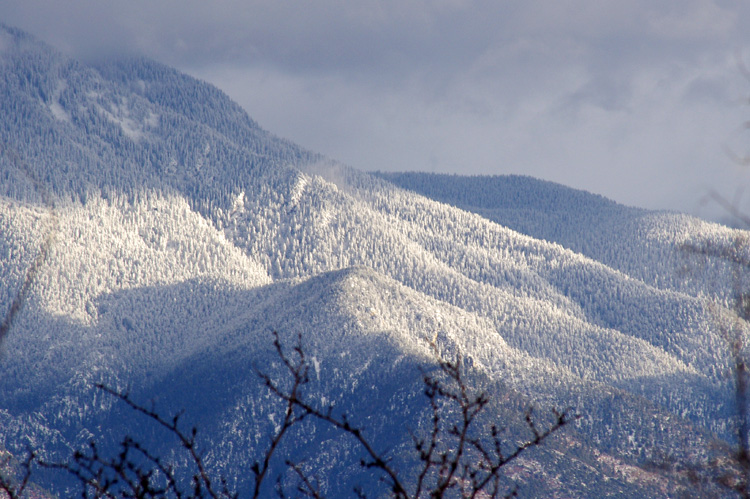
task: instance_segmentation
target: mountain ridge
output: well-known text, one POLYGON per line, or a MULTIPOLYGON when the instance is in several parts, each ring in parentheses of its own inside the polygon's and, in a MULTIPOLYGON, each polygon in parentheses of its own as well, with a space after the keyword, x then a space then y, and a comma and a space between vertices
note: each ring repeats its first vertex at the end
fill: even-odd
MULTIPOLYGON (((360 172, 303 149, 265 131, 217 89, 157 63, 135 57, 88 66, 65 57, 16 30, 0 27, 0 171, 0 310, 7 310, 50 231, 55 239, 31 285, 25 305, 1 349, 0 445, 20 455, 27 441, 37 442, 52 456, 62 456, 96 437, 106 449, 116 444, 117 430, 155 435, 92 387, 98 381, 160 404, 164 412, 185 410, 201 429, 213 471, 231 478, 239 491, 248 489, 248 472, 278 409, 253 372, 257 365, 283 377, 269 334, 276 329, 290 346, 298 332, 317 372, 312 394, 322 407, 334 400, 339 408, 359 415, 409 471, 407 422, 425 415, 419 371, 435 365, 435 355, 463 356, 474 388, 492 390, 494 414, 522 432, 524 405, 546 414, 553 408, 576 407, 584 416, 573 430, 528 461, 550 480, 537 490, 532 473, 520 482, 537 494, 587 496, 590 483, 597 494, 662 496, 682 489, 679 477, 661 473, 654 487, 644 466, 662 452, 695 458, 715 452, 731 434, 733 407, 731 382, 724 376, 732 363, 719 327, 732 319, 727 308, 706 306, 705 296, 726 304, 732 269, 714 260, 688 278, 677 273, 685 265, 682 244, 705 241, 724 246, 747 234, 683 216, 622 207, 601 197, 527 179, 470 179, 360 172), (558 470, 570 470, 567 445, 586 456, 569 481, 551 480, 558 470), (604 205, 611 211, 596 225, 587 224, 604 205), (618 476, 612 461, 640 472, 618 476), (461 199, 476 200, 483 212, 465 206, 461 199), (490 190, 484 199, 473 187, 478 182, 490 190), (407 189, 426 185, 424 196, 407 189)), ((332 497, 345 497, 360 477, 344 457, 356 453, 355 446, 317 426, 295 436, 332 497)), ((176 447, 164 444, 164 454, 174 455, 176 447)), ((285 472, 281 461, 273 473, 285 472)))

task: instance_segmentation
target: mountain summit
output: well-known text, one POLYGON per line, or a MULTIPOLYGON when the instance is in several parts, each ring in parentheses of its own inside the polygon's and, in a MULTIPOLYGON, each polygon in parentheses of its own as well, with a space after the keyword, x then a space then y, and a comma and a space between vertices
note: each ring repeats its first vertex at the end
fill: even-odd
MULTIPOLYGON (((87 66, 12 28, 0 27, 0 309, 6 317, 19 295, 24 302, 0 348, 0 444, 20 456, 30 443, 50 459, 62 458, 94 438, 104 450, 126 434, 151 437, 164 456, 174 452, 177 443, 160 440, 147 425, 93 387, 96 382, 123 390, 169 414, 184 409, 186 424, 196 425, 207 465, 240 493, 248 490, 253 464, 283 410, 254 371, 283 375, 269 332, 279 331, 288 346, 298 334, 316 369, 309 388, 319 402, 348 413, 396 463, 426 423, 421 372, 435 367, 436 356, 463 357, 472 387, 492 395, 492 418, 510 431, 509 441, 519 440, 526 407, 541 415, 571 406, 583 416, 578 423, 521 459, 506 479, 524 496, 668 496, 681 489, 679 478, 647 467, 664 455, 683 460, 708 457, 732 439, 733 385, 726 375, 732 362, 720 329, 731 313, 720 305, 731 298, 732 269, 722 262, 694 258, 679 249, 689 243, 729 247, 749 234, 682 215, 625 207, 595 195, 524 177, 448 177, 424 174, 368 174, 346 167, 270 134, 216 88, 150 60, 134 58, 87 66)), ((359 478, 356 443, 320 428, 304 427, 284 447, 315 474, 327 497, 349 497, 359 478)), ((284 473, 283 460, 273 465, 274 476, 284 473)), ((41 481, 54 491, 65 485, 41 481)))

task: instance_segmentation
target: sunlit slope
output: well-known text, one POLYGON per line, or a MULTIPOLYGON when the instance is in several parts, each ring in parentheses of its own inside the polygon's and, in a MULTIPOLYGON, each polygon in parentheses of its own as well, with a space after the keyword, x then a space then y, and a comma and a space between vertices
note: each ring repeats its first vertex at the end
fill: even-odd
MULTIPOLYGON (((715 323, 728 313, 722 306, 708 307, 701 296, 717 294, 724 270, 690 279, 675 274, 678 246, 691 239, 726 247, 742 234, 697 221, 621 207, 606 200, 525 179, 502 187, 509 200, 488 191, 474 192, 474 180, 454 179, 464 190, 441 197, 425 188, 425 196, 319 157, 263 130, 217 89, 157 63, 136 59, 91 66, 67 58, 22 33, 0 27, 0 310, 5 315, 38 260, 23 306, 1 348, 0 443, 19 453, 30 440, 60 456, 96 437, 113 444, 121 432, 146 431, 92 387, 102 381, 174 411, 182 409, 200 428, 214 468, 248 486, 246 471, 274 422, 275 400, 262 387, 254 369, 284 375, 271 346, 270 331, 279 330, 290 346, 299 332, 315 367, 314 397, 323 405, 332 402, 362 416, 392 450, 409 447, 409 429, 402 421, 418 421, 424 410, 419 370, 434 367, 435 356, 463 356, 473 387, 493 393, 495 415, 519 423, 525 408, 576 407, 584 416, 567 441, 533 459, 550 479, 536 492, 562 491, 582 495, 581 483, 628 497, 643 486, 649 496, 670 486, 615 471, 649 460, 664 449, 700 455, 716 435, 727 437, 731 413, 728 353, 715 323), (564 471, 580 478, 557 486, 552 478, 564 471)), ((304 435, 304 451, 332 484, 354 481, 354 467, 334 471, 329 464, 351 454, 352 446, 321 430, 304 435)), ((439 189, 443 179, 427 177, 426 184, 439 189)))
POLYGON ((685 244, 704 239, 719 241, 725 246, 742 237, 744 232, 683 214, 647 210, 621 205, 598 195, 542 180, 517 175, 495 176, 464 176, 432 174, 415 172, 403 173, 377 172, 375 175, 401 187, 433 199, 471 212, 533 237, 557 243, 656 287, 680 291, 699 296, 709 293, 723 300, 730 297, 733 272, 720 262, 703 259, 685 248, 685 244))
MULTIPOLYGON (((614 462, 630 463, 652 445, 669 446, 678 442, 693 453, 701 452, 705 441, 691 427, 669 419, 669 413, 642 399, 599 383, 582 381, 548 362, 530 357, 509 347, 485 320, 420 294, 367 268, 353 268, 296 282, 287 281, 250 290, 207 287, 194 280, 171 286, 134 288, 103 297, 106 308, 99 322, 81 330, 87 330, 87 349, 97 353, 98 364, 82 361, 69 381, 37 401, 21 400, 29 409, 30 420, 21 416, 6 427, 6 435, 20 439, 25 435, 66 435, 70 446, 84 445, 99 427, 134 432, 144 431, 141 422, 103 396, 91 394, 90 382, 103 380, 114 386, 129 387, 135 398, 158 401, 164 411, 176 411, 187 406, 186 423, 198 425, 215 469, 245 485, 241 477, 264 444, 280 402, 269 396, 254 373, 257 368, 283 379, 283 369, 270 346, 270 330, 302 331, 304 347, 313 365, 312 401, 324 407, 331 403, 364 423, 384 449, 409 449, 409 429, 416 429, 426 407, 422 398, 419 366, 429 369, 435 354, 430 343, 435 343, 438 355, 452 356, 461 351, 474 389, 490 390, 498 403, 496 417, 519 432, 524 428, 519 414, 533 402, 541 418, 564 394, 574 398, 587 417, 566 442, 577 451, 556 446, 530 458, 526 465, 543 467, 552 476, 569 467, 581 479, 557 490, 578 490, 582 482, 593 488, 620 492, 643 486, 639 481, 618 483, 616 471, 600 465, 594 456, 612 452, 614 462), (219 301, 230 318, 207 314, 200 322, 204 341, 201 349, 186 350, 176 340, 176 333, 184 331, 184 324, 171 325, 162 316, 145 314, 142 308, 170 316, 168 309, 148 305, 163 299, 174 311, 194 310, 219 301), (164 364, 147 366, 137 360, 148 353, 151 346, 164 364), (631 435, 626 444, 614 445, 613 433, 631 435), (126 332, 118 324, 137 318, 136 327, 126 332), (536 393, 535 400, 521 396, 518 385, 536 393), (154 331, 165 340, 151 337, 147 332, 154 331), (94 365, 106 367, 92 374, 94 365), (41 421, 34 415, 47 414, 41 421)), ((341 480, 355 481, 357 465, 343 459, 357 449, 340 436, 324 445, 330 450, 321 456, 319 441, 305 433, 293 438, 295 455, 308 454, 311 468, 324 470, 332 458, 348 464, 339 472, 341 480)), ((546 489, 535 479, 526 486, 528 491, 546 489)), ((50 439, 51 447, 64 454, 59 437, 50 439)), ((294 334, 283 334, 286 346, 295 344, 294 334)), ((323 432, 326 441, 335 436, 323 432)))

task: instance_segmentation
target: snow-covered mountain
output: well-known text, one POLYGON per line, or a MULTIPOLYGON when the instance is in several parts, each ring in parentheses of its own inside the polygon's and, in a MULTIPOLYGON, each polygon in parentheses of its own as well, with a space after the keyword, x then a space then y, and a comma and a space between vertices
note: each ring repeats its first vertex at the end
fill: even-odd
MULTIPOLYGON (((331 403, 362 425, 389 456, 407 469, 410 434, 424 423, 421 371, 435 365, 435 355, 463 355, 473 387, 492 394, 491 418, 509 428, 509 441, 522 439, 524 408, 534 405, 536 414, 573 406, 583 418, 523 458, 508 479, 524 496, 670 495, 680 486, 676 477, 647 470, 647 465, 661 456, 702 459, 721 450, 722 439, 731 439, 733 406, 729 351, 718 326, 731 318, 723 304, 730 301, 736 273, 722 262, 698 260, 679 249, 687 242, 731 247, 749 234, 681 215, 628 208, 588 193, 522 177, 467 178, 414 174, 367 174, 326 159, 264 131, 218 89, 155 62, 136 58, 88 66, 65 57, 26 34, 3 26, 0 33, 0 306, 4 317, 31 274, 24 305, 0 348, 0 446, 21 455, 28 443, 57 458, 95 438, 105 447, 126 434, 150 433, 148 426, 92 386, 101 381, 169 413, 184 409, 187 423, 197 425, 208 466, 242 493, 250 484, 249 468, 264 447, 282 409, 255 373, 256 368, 281 378, 283 371, 273 350, 270 332, 276 330, 290 346, 299 332, 316 370, 308 391, 323 406, 331 403)), ((355 443, 322 427, 304 427, 286 441, 283 452, 292 452, 315 474, 329 497, 349 497, 360 476, 355 443)), ((163 454, 173 452, 176 443, 155 439, 163 454)))

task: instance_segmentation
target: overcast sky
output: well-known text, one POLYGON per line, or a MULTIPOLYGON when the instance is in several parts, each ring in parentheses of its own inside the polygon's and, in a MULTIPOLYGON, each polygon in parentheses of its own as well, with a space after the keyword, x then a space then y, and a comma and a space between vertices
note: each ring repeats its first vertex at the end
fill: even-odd
POLYGON ((388 0, 127 0, 1 0, 0 21, 27 30, 77 58, 92 59, 124 53, 142 53, 217 85, 237 101, 266 129, 362 170, 416 170, 470 174, 526 174, 599 193, 624 203, 653 208, 671 208, 709 216, 716 211, 699 202, 712 189, 733 200, 742 185, 750 186, 750 173, 729 158, 727 148, 740 156, 750 151, 750 135, 742 131, 743 122, 750 118, 750 80, 741 72, 743 58, 750 65, 750 0, 434 0, 430 1, 388 0))

